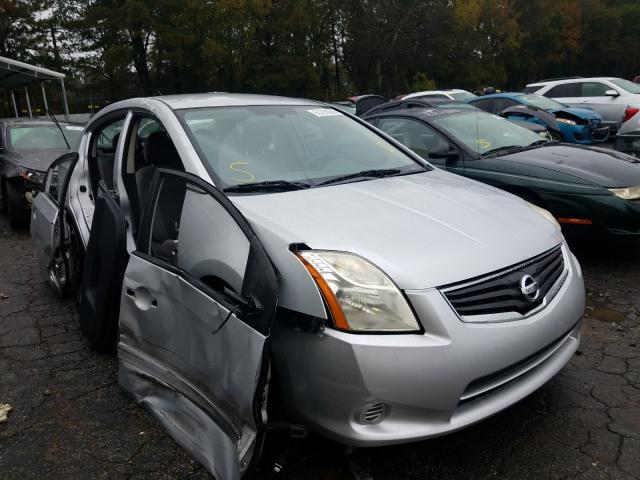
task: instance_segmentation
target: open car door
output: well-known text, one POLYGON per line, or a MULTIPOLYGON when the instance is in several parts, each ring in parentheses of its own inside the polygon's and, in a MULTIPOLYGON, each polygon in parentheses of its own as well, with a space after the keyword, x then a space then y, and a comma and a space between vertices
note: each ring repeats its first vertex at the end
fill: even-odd
POLYGON ((104 181, 100 179, 95 197, 95 207, 89 240, 87 245, 80 291, 80 324, 81 330, 91 347, 99 351, 108 351, 115 348, 118 329, 118 319, 123 275, 129 258, 126 246, 127 223, 120 206, 114 197, 115 193, 108 189, 104 181))
POLYGON ((65 200, 72 171, 77 163, 78 154, 74 152, 65 154, 56 159, 46 172, 43 190, 35 198, 32 206, 30 228, 31 233, 41 265, 46 268, 49 282, 56 293, 61 296, 64 294, 69 280, 69 261, 66 246, 67 237, 64 223, 65 215, 65 200))
POLYGON ((136 251, 131 254, 124 278, 122 293, 118 350, 120 385, 138 402, 147 406, 178 443, 190 453, 217 479, 238 479, 261 450, 266 418, 266 389, 270 370, 269 337, 278 297, 277 274, 266 253, 247 221, 227 198, 215 188, 191 174, 158 168, 146 200, 136 251))

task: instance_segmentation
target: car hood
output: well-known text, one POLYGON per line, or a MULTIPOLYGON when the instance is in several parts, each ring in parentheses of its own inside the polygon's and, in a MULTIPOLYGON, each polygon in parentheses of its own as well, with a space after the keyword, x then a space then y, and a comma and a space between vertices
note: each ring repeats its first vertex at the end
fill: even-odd
POLYGON ((259 236, 270 235, 269 245, 288 250, 290 244, 303 243, 311 248, 353 252, 378 265, 403 289, 421 289, 443 285, 485 274, 522 261, 549 249, 563 241, 559 229, 542 215, 520 199, 492 187, 445 172, 435 170, 430 172, 275 194, 231 197, 233 201, 247 218, 259 236), (272 236, 278 236, 278 241, 274 243, 272 236))
POLYGON ((556 115, 561 112, 566 112, 588 121, 591 120, 602 120, 602 116, 597 112, 591 109, 583 108, 566 107, 559 109, 554 109, 546 110, 550 113, 556 115))
POLYGON ((11 151, 6 153, 20 166, 38 171, 45 172, 53 162, 62 155, 70 151, 66 149, 29 149, 31 150, 11 151))
POLYGON ((502 156, 502 160, 508 160, 520 164, 524 163, 571 175, 591 183, 610 188, 640 185, 640 161, 634 157, 617 151, 595 147, 560 144, 555 144, 502 156))

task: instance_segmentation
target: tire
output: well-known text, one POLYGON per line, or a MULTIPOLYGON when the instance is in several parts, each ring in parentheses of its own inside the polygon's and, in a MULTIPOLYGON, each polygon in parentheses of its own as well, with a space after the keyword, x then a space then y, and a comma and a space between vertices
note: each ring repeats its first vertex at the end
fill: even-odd
POLYGON ((69 261, 63 258, 64 252, 59 248, 47 269, 47 279, 49 284, 56 295, 60 298, 66 298, 69 288, 69 274, 68 267, 69 261))
POLYGON ((24 189, 18 182, 5 180, 5 203, 8 214, 10 226, 14 229, 24 229, 28 225, 29 217, 29 212, 24 195, 25 195, 24 189))

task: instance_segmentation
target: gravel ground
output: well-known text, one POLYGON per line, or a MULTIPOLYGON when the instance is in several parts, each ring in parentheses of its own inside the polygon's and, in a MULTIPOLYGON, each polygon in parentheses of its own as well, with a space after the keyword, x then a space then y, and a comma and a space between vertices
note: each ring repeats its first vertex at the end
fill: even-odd
MULTIPOLYGON (((438 439, 409 445, 347 452, 343 447, 312 435, 290 446, 281 473, 274 474, 268 461, 253 478, 356 479, 411 479, 542 478, 629 479, 640 478, 640 245, 630 243, 590 246, 576 245, 588 286, 588 302, 581 347, 575 357, 558 376, 533 395, 500 414, 462 432, 438 439)), ((78 331, 77 309, 74 301, 59 302, 50 291, 36 263, 28 234, 11 232, 5 216, 0 213, 0 404, 11 404, 7 422, 0 423, 0 479, 149 478, 210 478, 207 473, 171 440, 145 410, 130 402, 116 385, 116 357, 99 355, 88 350, 78 331)))

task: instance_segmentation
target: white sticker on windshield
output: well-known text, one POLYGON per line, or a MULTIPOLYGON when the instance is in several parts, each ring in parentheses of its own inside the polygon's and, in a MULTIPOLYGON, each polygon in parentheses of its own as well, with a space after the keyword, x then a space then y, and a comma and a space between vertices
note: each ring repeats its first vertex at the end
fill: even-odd
POLYGON ((327 108, 320 108, 316 109, 312 109, 306 110, 310 113, 318 117, 337 116, 343 115, 339 112, 339 111, 327 108))
POLYGON ((79 131, 83 130, 84 127, 78 126, 65 126, 65 129, 70 130, 75 130, 79 131))

